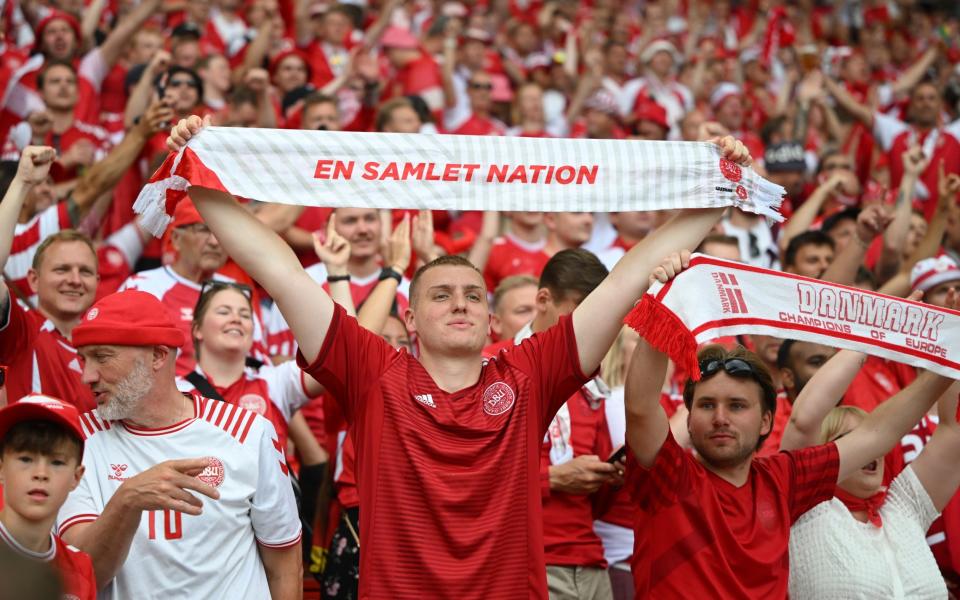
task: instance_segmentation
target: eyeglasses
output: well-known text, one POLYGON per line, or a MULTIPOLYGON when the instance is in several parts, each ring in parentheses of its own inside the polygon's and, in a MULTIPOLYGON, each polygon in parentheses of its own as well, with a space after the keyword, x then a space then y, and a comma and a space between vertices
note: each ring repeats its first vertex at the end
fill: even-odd
POLYGON ((493 83, 477 83, 471 82, 468 84, 470 89, 479 90, 492 91, 493 87, 493 83))
POLYGON ((234 282, 218 280, 207 280, 202 283, 200 297, 202 300, 206 294, 213 294, 226 289, 232 289, 237 291, 244 295, 247 299, 252 301, 252 289, 249 285, 234 282))
POLYGON ((727 374, 738 377, 747 376, 756 379, 759 375, 752 365, 743 359, 737 358, 731 358, 726 360, 714 359, 706 359, 699 362, 702 380, 715 374, 722 368, 727 374))
POLYGON ((185 87, 197 88, 196 82, 192 80, 174 80, 169 81, 166 87, 174 88, 185 87))

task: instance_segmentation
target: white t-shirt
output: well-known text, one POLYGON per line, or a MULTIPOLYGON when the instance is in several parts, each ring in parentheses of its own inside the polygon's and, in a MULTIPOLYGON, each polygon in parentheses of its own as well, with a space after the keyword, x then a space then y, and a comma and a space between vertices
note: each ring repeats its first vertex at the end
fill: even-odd
POLYGON ((835 498, 818 505, 800 517, 791 528, 789 596, 792 600, 842 598, 846 600, 903 599, 942 599, 947 597, 947 590, 935 560, 926 542, 926 532, 938 513, 910 465, 892 482, 881 510, 882 528, 855 520, 844 504, 835 498))
POLYGON ((70 494, 60 511, 58 525, 61 534, 75 524, 95 521, 122 482, 162 462, 175 459, 209 457, 216 462, 197 477, 218 489, 220 497, 217 501, 194 493, 203 503, 202 515, 192 516, 173 511, 144 511, 126 561, 116 577, 100 594, 100 600, 158 598, 165 600, 208 598, 270 598, 269 589, 257 546, 282 549, 300 543, 301 527, 283 450, 269 421, 252 412, 224 402, 184 396, 194 403, 194 417, 158 431, 136 428, 121 421, 104 421, 95 410, 80 416, 86 439, 83 462, 86 470, 78 488, 70 494))

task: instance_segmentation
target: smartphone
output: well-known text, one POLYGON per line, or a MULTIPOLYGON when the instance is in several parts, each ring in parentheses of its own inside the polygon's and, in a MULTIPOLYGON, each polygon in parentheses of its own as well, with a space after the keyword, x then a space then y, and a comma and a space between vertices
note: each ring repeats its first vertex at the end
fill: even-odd
POLYGON ((619 462, 625 458, 626 454, 626 445, 622 446, 608 458, 606 462, 611 464, 615 464, 619 462))

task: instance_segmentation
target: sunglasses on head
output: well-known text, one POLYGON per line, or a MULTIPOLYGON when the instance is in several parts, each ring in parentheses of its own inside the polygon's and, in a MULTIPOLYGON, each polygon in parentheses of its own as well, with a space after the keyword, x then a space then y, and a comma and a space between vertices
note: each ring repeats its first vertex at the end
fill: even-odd
POLYGON ((244 295, 248 300, 252 300, 252 290, 250 286, 244 284, 233 282, 217 280, 207 280, 202 283, 200 297, 203 298, 207 293, 212 294, 227 289, 232 289, 237 291, 244 295))
POLYGON ((745 360, 738 358, 732 358, 724 360, 713 358, 715 359, 706 359, 699 362, 700 369, 702 378, 706 378, 715 374, 722 368, 728 374, 732 376, 747 376, 757 378, 758 374, 756 370, 745 360))

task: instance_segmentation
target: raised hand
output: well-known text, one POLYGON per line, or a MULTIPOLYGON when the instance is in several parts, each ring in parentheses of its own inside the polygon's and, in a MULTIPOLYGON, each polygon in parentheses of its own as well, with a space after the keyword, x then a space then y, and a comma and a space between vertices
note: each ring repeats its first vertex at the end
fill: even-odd
POLYGON ((173 109, 161 100, 155 100, 149 106, 140 120, 139 125, 143 127, 143 131, 147 136, 151 136, 162 131, 171 125, 170 123, 174 116, 173 109))
POLYGON ((350 257, 351 247, 349 241, 338 233, 335 228, 336 220, 336 213, 331 213, 327 223, 325 234, 322 239, 318 231, 313 234, 313 242, 315 251, 317 255, 327 268, 328 275, 338 276, 348 274, 347 265, 350 257))
POLYGON ((750 166, 753 160, 749 151, 744 144, 732 136, 728 135, 717 139, 713 139, 709 140, 718 146, 721 150, 722 156, 732 162, 745 166, 750 166))
POLYGON ((923 153, 922 148, 918 145, 913 145, 903 153, 902 158, 905 174, 911 175, 917 177, 924 172, 929 164, 929 159, 923 153))
POLYGON ((92 165, 96 157, 96 146, 88 139, 83 138, 78 140, 67 149, 61 157, 61 162, 65 167, 69 168, 92 165))
POLYGON ((428 210, 422 210, 413 218, 412 225, 412 241, 413 251, 420 260, 426 263, 436 258, 437 253, 435 249, 434 236, 434 229, 432 211, 428 210))
POLYGON ((174 510, 190 515, 200 515, 202 511, 202 501, 187 490, 191 490, 215 500, 219 498, 219 493, 215 488, 200 481, 197 477, 209 464, 209 458, 194 458, 165 461, 127 480, 122 484, 118 493, 122 492, 129 505, 140 510, 174 510))
POLYGON ((46 181, 50 168, 56 157, 55 149, 45 146, 28 146, 22 151, 17 170, 16 176, 23 184, 30 185, 35 185, 46 181))
POLYGON ((941 159, 938 164, 938 191, 940 199, 955 199, 960 191, 960 175, 955 173, 945 174, 943 160, 941 159))
POLYGON ((675 277, 681 272, 689 267, 691 256, 691 252, 684 250, 678 253, 673 253, 666 257, 660 265, 654 269, 650 276, 650 284, 655 282, 666 283, 675 277))
POLYGON ((167 145, 170 150, 174 152, 179 152, 193 136, 200 132, 202 128, 210 125, 210 115, 203 118, 197 115, 191 115, 191 116, 181 120, 171 129, 171 133, 167 140, 167 145))
POLYGON ((857 236, 864 245, 869 245, 875 238, 883 233, 892 221, 893 217, 884 205, 875 204, 865 207, 860 213, 857 218, 856 231, 857 236))
POLYGON ((390 236, 388 246, 388 261, 384 263, 401 274, 405 272, 409 266, 412 256, 412 250, 410 236, 410 216, 407 212, 390 236))

